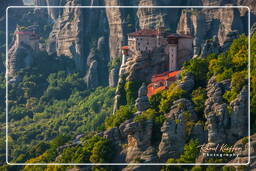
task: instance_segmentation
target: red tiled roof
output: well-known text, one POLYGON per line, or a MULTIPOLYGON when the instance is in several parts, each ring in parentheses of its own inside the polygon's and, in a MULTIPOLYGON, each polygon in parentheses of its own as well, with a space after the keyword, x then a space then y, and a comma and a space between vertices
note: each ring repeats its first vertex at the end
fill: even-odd
POLYGON ((142 37, 153 36, 157 36, 158 35, 158 31, 156 30, 146 29, 142 29, 144 30, 140 30, 129 34, 127 35, 132 36, 138 37, 136 36, 142 37))
POLYGON ((166 72, 159 74, 154 75, 152 76, 151 81, 154 82, 162 80, 166 80, 170 78, 178 76, 176 75, 182 71, 180 70, 172 72, 166 72))
POLYGON ((181 70, 177 70, 179 71, 170 72, 166 72, 159 74, 153 75, 151 79, 152 82, 147 86, 147 90, 148 90, 147 96, 149 97, 153 95, 162 90, 165 90, 169 88, 165 85, 166 81, 170 81, 172 82, 176 80, 176 78, 177 74, 181 72, 181 70), (155 88, 154 85, 155 84, 160 84, 160 86, 155 88))
POLYGON ((121 49, 124 50, 128 50, 129 48, 129 46, 122 46, 121 49))

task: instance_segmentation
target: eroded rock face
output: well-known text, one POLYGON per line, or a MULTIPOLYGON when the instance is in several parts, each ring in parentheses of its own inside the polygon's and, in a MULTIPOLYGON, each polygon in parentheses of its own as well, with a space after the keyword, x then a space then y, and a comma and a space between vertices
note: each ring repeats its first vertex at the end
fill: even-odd
MULTIPOLYGON (((56 9, 59 10, 57 11, 62 10, 62 15, 58 18, 56 18, 56 20, 53 26, 53 29, 49 36, 47 50, 49 54, 57 53, 58 56, 62 55, 67 56, 70 58, 74 59, 76 65, 76 69, 79 71, 83 71, 85 67, 85 59, 83 51, 83 39, 81 39, 84 35, 84 33, 82 29, 83 25, 84 17, 83 19, 82 10, 79 8, 66 8, 64 9, 56 9)), ((80 2, 73 0, 74 1, 70 1, 65 5, 74 6, 81 4, 80 2)), ((55 16, 54 14, 51 15, 55 16)))
POLYGON ((27 68, 32 66, 34 58, 35 53, 31 47, 23 43, 18 43, 20 44, 15 43, 14 44, 10 49, 8 53, 8 75, 9 77, 13 77, 16 76, 18 71, 22 68, 27 68))
MULTIPOLYGON (((51 15, 55 22, 54 23, 53 28, 50 34, 47 47, 47 51, 50 55, 55 53, 59 56, 63 55, 68 57, 72 59, 75 63, 75 70, 83 74, 84 74, 84 79, 86 83, 88 88, 94 88, 98 86, 103 85, 104 86, 108 84, 108 69, 109 55, 108 32, 108 25, 107 20, 104 9, 92 9, 70 8, 63 8, 65 9, 60 9, 56 12, 51 10, 51 15), (58 18, 54 17, 57 12, 58 18)), ((88 2, 84 2, 80 0, 73 0, 71 1, 60 1, 67 6, 88 5, 88 2)), ((94 1, 92 5, 100 5, 100 1, 94 1)))
POLYGON ((178 83, 178 87, 179 87, 184 90, 189 92, 190 91, 194 88, 195 83, 194 81, 194 77, 192 73, 188 72, 187 72, 184 78, 184 80, 183 80, 178 83))
MULTIPOLYGON (((205 40, 210 39, 215 35, 216 35, 220 45, 223 46, 229 38, 229 34, 235 30, 238 30, 238 32, 248 32, 244 29, 243 24, 242 13, 237 9, 204 9, 200 10, 195 9, 189 10, 187 9, 182 11, 182 13, 178 23, 177 32, 190 34, 195 37, 194 42, 194 56, 199 56, 201 51, 204 55, 207 50, 206 48, 210 42, 205 42, 205 40)), ((208 3, 204 1, 204 4, 222 4, 225 2, 217 1, 209 1, 208 3)), ((217 44, 213 44, 210 46, 215 46, 215 51, 219 50, 217 44)))
POLYGON ((217 54, 221 52, 221 48, 219 44, 217 36, 215 36, 211 39, 206 40, 204 44, 203 45, 202 50, 200 56, 200 57, 204 58, 208 56, 208 55, 213 53, 217 54))
MULTIPOLYGON (((131 119, 124 122, 118 127, 112 128, 104 132, 103 135, 106 138, 110 140, 114 143, 119 145, 123 147, 122 149, 118 149, 120 150, 118 154, 115 158, 116 161, 126 162, 128 163, 132 162, 133 163, 138 162, 145 163, 158 162, 158 159, 156 149, 152 146, 151 141, 152 138, 153 120, 148 120, 141 122, 135 122, 131 119)), ((135 170, 139 169, 140 170, 145 168, 143 167, 137 167, 129 166, 124 169, 127 170, 135 170)))
POLYGON ((168 55, 165 53, 163 48, 159 48, 149 53, 146 52, 134 54, 130 57, 128 59, 126 63, 125 74, 127 75, 126 80, 132 81, 135 80, 146 81, 150 81, 152 75, 164 72, 168 70, 168 55))
POLYGON ((224 84, 225 82, 216 83, 215 78, 211 78, 208 83, 207 90, 207 94, 208 98, 205 103, 205 109, 204 113, 207 120, 206 124, 208 129, 208 144, 214 145, 223 143, 227 143, 231 144, 240 138, 246 136, 248 133, 248 104, 247 100, 248 96, 248 91, 246 86, 242 89, 237 98, 230 103, 231 109, 229 112, 227 109, 227 104, 224 102, 222 97, 224 93, 225 88, 224 84))
POLYGON ((232 44, 233 40, 239 37, 239 31, 238 30, 234 30, 229 32, 228 32, 226 36, 226 39, 224 43, 222 48, 223 48, 224 51, 228 49, 231 44, 232 44))
POLYGON ((113 70, 112 68, 109 74, 109 86, 112 87, 116 87, 118 80, 118 70, 119 68, 118 67, 114 67, 113 70))
POLYGON ((148 100, 147 93, 147 88, 145 84, 146 83, 143 83, 138 92, 138 97, 135 102, 135 106, 138 112, 137 113, 139 114, 146 110, 150 107, 150 104, 148 100))
MULTIPOLYGON (((245 137, 237 141, 234 145, 236 147, 241 148, 241 152, 240 150, 235 152, 238 156, 229 162, 230 163, 248 163, 249 161, 248 154, 250 155, 251 159, 250 164, 249 164, 247 169, 250 170, 252 170, 256 168, 256 162, 255 158, 256 154, 256 134, 254 134, 250 136, 250 145, 249 147, 248 141, 249 139, 245 137), (249 150, 250 148, 250 152, 249 154, 249 150)), ((233 166, 237 169, 240 167, 238 166, 233 166)))
POLYGON ((161 161, 165 161, 170 158, 178 158, 183 151, 183 149, 187 139, 191 134, 192 129, 194 124, 188 124, 191 123, 196 123, 197 119, 197 116, 193 109, 192 103, 188 100, 183 98, 178 100, 174 102, 169 113, 165 115, 166 119, 161 129, 162 134, 162 138, 159 146, 159 150, 158 155, 161 161))
POLYGON ((206 124, 208 129, 208 143, 213 143, 211 144, 215 145, 219 143, 225 142, 225 129, 228 125, 228 118, 227 105, 223 101, 222 95, 224 94, 221 83, 217 83, 214 78, 213 78, 209 80, 207 88, 207 94, 208 98, 205 103, 205 109, 204 114, 205 112, 205 117, 207 120, 206 124))
POLYGON ((237 140, 239 138, 246 136, 248 136, 248 87, 246 86, 245 85, 239 94, 238 94, 237 98, 230 103, 231 109, 230 123, 231 122, 230 128, 231 126, 230 131, 228 134, 228 140, 229 142, 233 142, 237 140))

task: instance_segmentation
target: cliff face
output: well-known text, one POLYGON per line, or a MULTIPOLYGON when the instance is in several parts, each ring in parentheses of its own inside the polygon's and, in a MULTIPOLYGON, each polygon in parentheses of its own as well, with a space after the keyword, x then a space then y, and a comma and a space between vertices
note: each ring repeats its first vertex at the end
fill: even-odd
POLYGON ((193 10, 183 10, 178 25, 177 32, 189 34, 193 35, 195 37, 194 42, 195 50, 194 48, 195 55, 199 55, 202 45, 206 39, 211 39, 215 34, 221 46, 223 45, 227 39, 229 33, 235 30, 241 33, 248 32, 248 27, 246 31, 245 23, 243 23, 243 19, 238 9, 207 9, 199 10, 195 9, 193 10))
MULTIPOLYGON (((109 60, 108 45, 107 41, 108 37, 107 33, 108 29, 108 25, 105 14, 103 9, 92 9, 70 8, 66 8, 64 9, 59 9, 56 11, 52 9, 49 9, 48 12, 54 21, 53 29, 50 34, 49 37, 47 49, 48 53, 51 54, 56 53, 58 57, 62 55, 67 56, 75 61, 76 69, 85 76, 85 81, 87 84, 88 88, 92 88, 96 87, 100 85, 106 85, 108 80, 107 69, 107 65, 109 60)), ((67 6, 89 5, 89 2, 85 3, 81 1, 77 0, 72 0, 74 1, 62 2, 67 6)), ((100 1, 91 1, 96 5, 100 5, 100 1)))
MULTIPOLYGON (((49 36, 48 45, 47 49, 49 54, 52 54, 56 52, 58 56, 63 55, 67 56, 73 59, 74 59, 76 66, 77 70, 82 71, 85 66, 85 64, 82 50, 81 46, 83 46, 83 40, 80 38, 83 37, 83 31, 81 28, 83 27, 83 23, 84 19, 82 14, 82 10, 77 8, 67 8, 63 9, 58 10, 62 10, 62 14, 60 18, 56 19, 54 26, 53 24, 53 29, 49 36)), ((80 3, 75 1, 71 1, 66 4, 67 5, 73 6, 75 5, 79 5, 80 3)))
MULTIPOLYGON (((1 33, 0 38, 0 45, 1 43, 0 51, 2 52, 6 51, 5 50, 5 47, 1 45, 4 45, 6 41, 6 37, 5 35, 6 29, 5 31, 6 25, 6 8, 9 6, 21 6, 23 5, 23 1, 21 0, 3 0, 1 1, 0 2, 0 29, 1 33)), ((22 10, 18 10, 20 11, 13 13, 15 12, 10 12, 8 13, 9 23, 8 28, 9 26, 9 32, 15 31, 13 30, 15 29, 17 22, 17 17, 18 17, 22 14, 22 10)), ((0 66, 0 73, 3 72, 5 72, 5 67, 4 63, 5 55, 6 54, 2 53, 0 57, 1 57, 0 66)))
MULTIPOLYGON (((247 32, 247 9, 193 9, 152 9, 142 8, 138 9, 112 8, 108 8, 100 10, 96 9, 80 10, 82 9, 66 9, 48 8, 48 16, 54 21, 53 30, 49 36, 48 47, 48 52, 68 56, 74 60, 76 64, 76 69, 85 75, 85 80, 93 80, 87 83, 95 86, 100 84, 95 82, 103 82, 112 86, 115 86, 118 79, 117 71, 120 66, 116 66, 107 72, 107 64, 101 62, 107 62, 121 58, 121 46, 127 44, 127 33, 135 31, 137 29, 150 28, 154 28, 158 26, 163 26, 170 29, 173 32, 181 32, 190 34, 194 36, 194 55, 201 55, 206 40, 212 38, 215 34, 221 47, 228 39, 228 35, 236 30, 237 33, 247 32), (101 52, 100 57, 95 57, 96 65, 95 62, 88 64, 88 58, 92 56, 91 49, 97 49, 97 43, 102 35, 106 43, 104 48, 101 52), (103 76, 99 74, 97 78, 89 79, 88 73, 102 73, 103 76)), ((50 5, 48 6, 59 5, 73 6, 80 5, 92 6, 99 5, 113 6, 124 5, 136 6, 155 5, 168 6, 205 5, 246 5, 250 6, 252 15, 252 24, 255 20, 256 10, 255 4, 250 0, 244 1, 238 0, 234 0, 227 2, 223 0, 192 1, 192 0, 169 2, 162 0, 140 0, 128 2, 123 0, 107 0, 103 1, 95 0, 88 1, 74 0, 70 1, 62 0, 46 0, 39 3, 50 5)))

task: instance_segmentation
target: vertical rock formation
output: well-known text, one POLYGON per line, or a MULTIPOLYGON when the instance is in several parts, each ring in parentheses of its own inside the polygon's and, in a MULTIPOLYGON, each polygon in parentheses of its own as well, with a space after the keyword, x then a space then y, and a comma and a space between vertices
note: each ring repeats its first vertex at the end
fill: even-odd
MULTIPOLYGON (((195 124, 197 120, 197 116, 193 109, 192 103, 187 99, 180 99, 176 101, 173 104, 169 113, 165 115, 166 119, 161 129, 162 134, 162 138, 160 143, 159 146, 159 150, 158 155, 161 161, 165 161, 170 158, 178 158, 183 151, 183 149, 187 139, 191 136, 192 129, 195 124)), ((204 132, 198 132, 199 134, 201 133, 202 134, 204 132)))
POLYGON ((207 94, 208 98, 205 103, 205 109, 204 114, 205 112, 205 118, 207 118, 207 122, 206 122, 208 133, 208 141, 211 145, 215 145, 219 143, 224 143, 225 141, 225 133, 226 135, 225 129, 228 125, 228 120, 227 105, 223 100, 222 96, 224 92, 222 88, 222 84, 215 81, 215 78, 211 78, 208 83, 207 90, 207 94))
POLYGON ((222 49, 221 48, 219 44, 217 36, 213 36, 213 38, 211 39, 206 40, 202 47, 202 51, 201 52, 200 57, 204 58, 208 56, 208 55, 213 53, 217 54, 221 52, 222 49))
POLYGON ((223 100, 222 96, 225 91, 224 82, 216 83, 215 78, 211 78, 208 83, 207 90, 207 94, 208 98, 205 103, 205 110, 204 112, 207 119, 206 123, 208 131, 208 144, 209 146, 223 143, 227 143, 231 144, 238 140, 238 139, 248 135, 248 124, 247 126, 248 120, 248 88, 244 87, 238 95, 237 98, 230 103, 231 110, 228 112, 227 105, 223 100))
POLYGON ((231 114, 230 118, 231 126, 230 124, 231 129, 229 133, 228 134, 228 141, 232 143, 238 139, 239 138, 246 136, 248 136, 248 94, 248 87, 246 86, 244 87, 243 87, 241 91, 238 95, 236 99, 235 99, 230 103, 231 109, 231 114))
POLYGON ((243 20, 240 16, 239 9, 226 9, 190 9, 192 10, 186 9, 182 10, 182 12, 179 23, 177 28, 177 32, 185 33, 189 33, 195 36, 194 43, 194 55, 200 56, 201 48, 205 40, 211 38, 216 35, 220 45, 222 46, 228 38, 229 32, 233 32, 233 30, 237 30, 241 33, 242 32, 247 32, 243 26, 243 20))
MULTIPOLYGON (((59 56, 63 55, 68 57, 74 60, 76 66, 76 70, 85 75, 84 78, 88 88, 94 88, 100 85, 106 85, 108 81, 108 72, 107 66, 109 59, 109 45, 107 41, 108 37, 108 24, 106 18, 104 9, 92 9, 70 8, 65 8, 63 9, 59 9, 58 14, 58 18, 54 17, 56 13, 52 14, 55 23, 54 23, 52 32, 50 34, 48 42, 47 50, 50 55, 55 53, 59 56)), ((89 5, 89 1, 88 3, 83 2, 79 0, 74 0, 65 2, 65 6, 89 5)), ((95 1, 92 5, 101 5, 99 1, 95 1)), ((64 1, 60 2, 64 3, 64 1)))
POLYGON ((31 67, 32 63, 33 65, 33 60, 35 53, 34 55, 33 49, 29 46, 23 43, 22 42, 19 46, 13 45, 10 49, 8 53, 8 75, 10 78, 15 77, 18 71, 22 68, 26 68, 31 67))
POLYGON ((135 106, 137 110, 137 114, 141 114, 143 111, 147 110, 150 106, 147 95, 147 88, 145 84, 146 83, 143 83, 138 92, 138 98, 136 99, 135 106))
MULTIPOLYGON (((84 19, 83 17, 82 10, 78 8, 65 8, 64 7, 63 12, 62 17, 57 19, 53 27, 53 31, 51 32, 49 37, 47 50, 49 54, 52 54, 56 52, 58 56, 63 55, 67 56, 75 60, 76 67, 78 71, 83 71, 85 68, 85 59, 84 55, 83 48, 82 49, 84 43, 82 38, 84 35, 84 33, 82 29, 84 22, 83 24, 84 19)), ((65 5, 74 6, 80 4, 76 1, 68 1, 70 2, 65 5)))

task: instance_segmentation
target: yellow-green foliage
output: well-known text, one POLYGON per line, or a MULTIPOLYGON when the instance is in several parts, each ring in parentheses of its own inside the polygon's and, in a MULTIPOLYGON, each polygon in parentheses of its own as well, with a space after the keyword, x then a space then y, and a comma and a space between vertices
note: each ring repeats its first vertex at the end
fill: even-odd
POLYGON ((162 94, 162 98, 160 102, 159 108, 160 112, 165 113, 169 112, 170 108, 171 107, 173 102, 178 99, 186 96, 186 92, 180 88, 175 86, 177 85, 176 84, 172 84, 167 91, 163 91, 162 94))
POLYGON ((183 115, 185 123, 185 132, 188 137, 191 133, 193 126, 194 128, 195 122, 191 121, 190 122, 191 115, 192 114, 188 112, 184 112, 183 115))
MULTIPOLYGON (((176 159, 172 158, 169 158, 166 163, 194 163, 196 158, 199 154, 200 149, 199 146, 198 140, 194 140, 192 139, 184 146, 184 150, 183 154, 181 154, 180 158, 176 159)), ((176 171, 181 171, 185 169, 181 166, 165 166, 164 169, 164 171, 171 171, 175 170, 176 171)))
POLYGON ((193 74, 195 82, 195 87, 204 86, 205 86, 207 82, 208 64, 208 59, 196 58, 194 58, 184 64, 184 69, 182 73, 183 76, 183 78, 186 72, 191 72, 193 74))
POLYGON ((134 112, 135 114, 135 108, 132 106, 127 105, 125 106, 120 106, 120 108, 114 113, 116 114, 111 115, 108 117, 106 119, 104 124, 106 129, 112 128, 118 126, 123 122, 126 120, 130 119, 132 116, 134 112))
POLYGON ((198 116, 202 117, 202 115, 204 111, 204 104, 207 97, 206 92, 206 90, 204 88, 200 87, 195 90, 193 90, 191 99, 192 99, 193 104, 194 102, 194 107, 195 111, 198 115, 198 116))
MULTIPOLYGON (((26 161, 26 163, 48 163, 49 161, 49 152, 46 152, 41 155, 35 158, 29 159, 31 160, 26 161)), ((47 166, 32 166, 28 165, 24 167, 23 171, 40 171, 44 170, 47 166)))
POLYGON ((143 112, 141 113, 143 114, 137 115, 135 116, 134 119, 135 122, 141 122, 147 120, 153 119, 156 115, 156 111, 153 109, 149 108, 149 109, 143 112))
POLYGON ((223 98, 227 100, 229 102, 230 102, 236 98, 238 93, 240 92, 244 85, 246 85, 248 81, 248 71, 244 70, 239 72, 233 73, 233 74, 231 78, 231 90, 225 92, 225 95, 224 93, 223 98))
POLYGON ((162 96, 162 91, 158 92, 155 94, 149 97, 149 101, 152 108, 159 112, 159 107, 162 96))
POLYGON ((236 169, 232 166, 225 166, 221 169, 224 171, 236 171, 236 169))
POLYGON ((129 81, 125 83, 126 100, 126 101, 128 105, 130 105, 134 104, 136 99, 138 95, 138 91, 141 85, 141 82, 139 81, 129 81))

